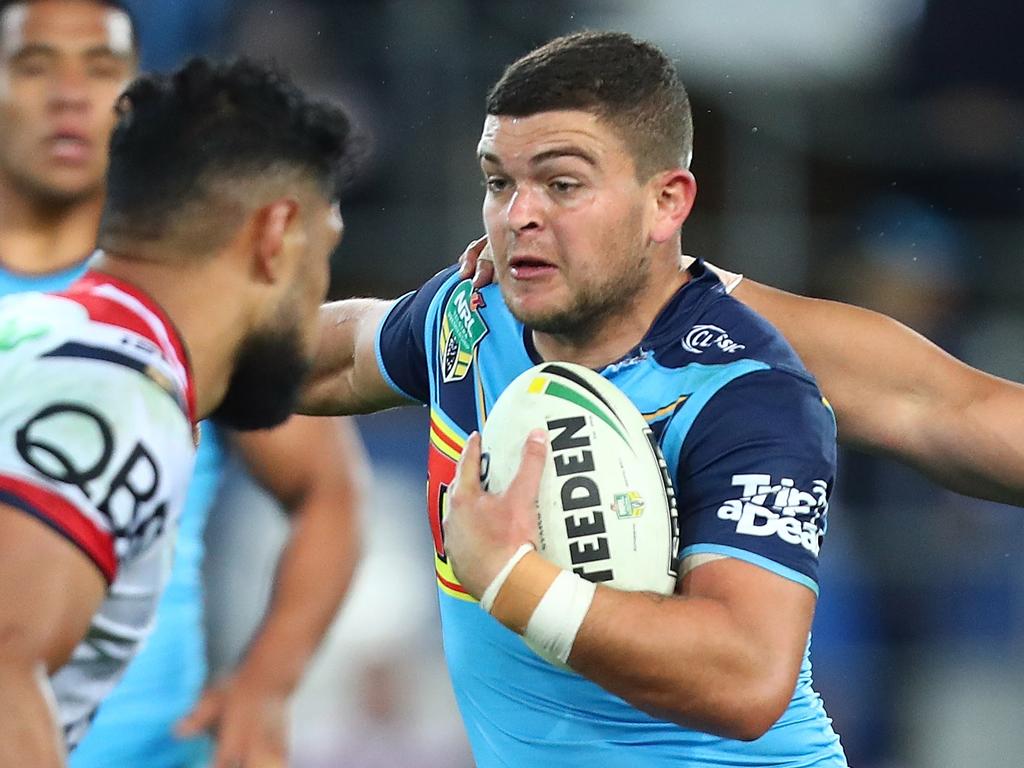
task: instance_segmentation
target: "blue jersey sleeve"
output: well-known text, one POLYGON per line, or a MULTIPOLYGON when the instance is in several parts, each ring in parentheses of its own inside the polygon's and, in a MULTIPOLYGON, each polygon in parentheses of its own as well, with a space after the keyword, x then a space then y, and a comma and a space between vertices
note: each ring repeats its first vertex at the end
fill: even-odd
POLYGON ((682 557, 703 553, 724 555, 756 564, 817 591, 818 554, 825 531, 828 501, 834 482, 836 461, 835 422, 831 410, 812 381, 780 370, 767 369, 736 378, 713 395, 696 418, 683 443, 676 481, 680 505, 682 557))
POLYGON ((439 272, 420 288, 401 297, 382 320, 377 332, 376 350, 378 367, 388 384, 404 397, 424 403, 429 402, 430 395, 426 340, 430 321, 430 310, 435 298, 458 268, 452 267, 439 272))

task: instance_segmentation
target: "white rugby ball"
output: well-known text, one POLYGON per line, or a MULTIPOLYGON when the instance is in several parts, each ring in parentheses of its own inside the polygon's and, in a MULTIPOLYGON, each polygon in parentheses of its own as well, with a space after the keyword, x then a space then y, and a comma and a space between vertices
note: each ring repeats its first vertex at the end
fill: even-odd
POLYGON ((537 503, 538 551, 550 561, 591 581, 624 590, 643 590, 666 594, 674 592, 677 576, 679 532, 675 495, 664 459, 644 418, 630 400, 615 386, 594 371, 574 364, 549 362, 533 367, 516 378, 499 397, 482 428, 482 479, 487 490, 498 493, 507 487, 519 467, 526 435, 536 427, 548 431, 548 454, 537 503))

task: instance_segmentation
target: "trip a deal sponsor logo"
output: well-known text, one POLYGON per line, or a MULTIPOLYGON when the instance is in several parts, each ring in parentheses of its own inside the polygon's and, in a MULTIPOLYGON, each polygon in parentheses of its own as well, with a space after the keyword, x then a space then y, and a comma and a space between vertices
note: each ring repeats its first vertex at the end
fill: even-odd
POLYGON ((695 354, 701 354, 708 349, 717 349, 727 353, 733 353, 746 348, 744 344, 740 344, 731 339, 727 331, 715 325, 707 324, 698 324, 691 328, 681 342, 684 349, 695 354))
POLYGON ((791 478, 782 477, 775 482, 770 474, 738 474, 732 476, 732 484, 737 490, 737 498, 725 501, 716 512, 719 519, 734 522, 737 534, 762 537, 777 536, 787 543, 802 547, 814 555, 818 555, 824 530, 828 504, 827 482, 819 479, 812 481, 809 490, 799 489, 791 478))

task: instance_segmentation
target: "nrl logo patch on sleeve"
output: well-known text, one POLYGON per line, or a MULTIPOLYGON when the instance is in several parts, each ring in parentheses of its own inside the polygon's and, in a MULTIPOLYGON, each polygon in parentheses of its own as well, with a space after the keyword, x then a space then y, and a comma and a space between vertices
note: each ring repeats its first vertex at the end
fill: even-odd
POLYGON ((473 291, 471 279, 467 279, 459 283, 449 298, 443 312, 439 343, 440 362, 443 382, 448 383, 464 379, 469 370, 476 347, 488 333, 488 329, 478 310, 482 303, 473 291))

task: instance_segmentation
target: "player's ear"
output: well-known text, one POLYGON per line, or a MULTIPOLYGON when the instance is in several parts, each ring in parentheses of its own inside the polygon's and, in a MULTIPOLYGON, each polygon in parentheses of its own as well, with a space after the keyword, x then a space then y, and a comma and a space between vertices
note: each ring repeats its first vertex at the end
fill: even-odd
POLYGON ((283 198, 264 205, 253 214, 253 247, 255 259, 255 268, 260 279, 268 283, 274 283, 281 279, 282 275, 286 270, 286 260, 288 240, 298 225, 298 204, 294 199, 283 198))
POLYGON ((652 194, 653 216, 650 230, 652 239, 656 242, 664 242, 675 236, 691 211, 696 194, 696 179, 687 169, 675 168, 655 175, 650 182, 652 194))

